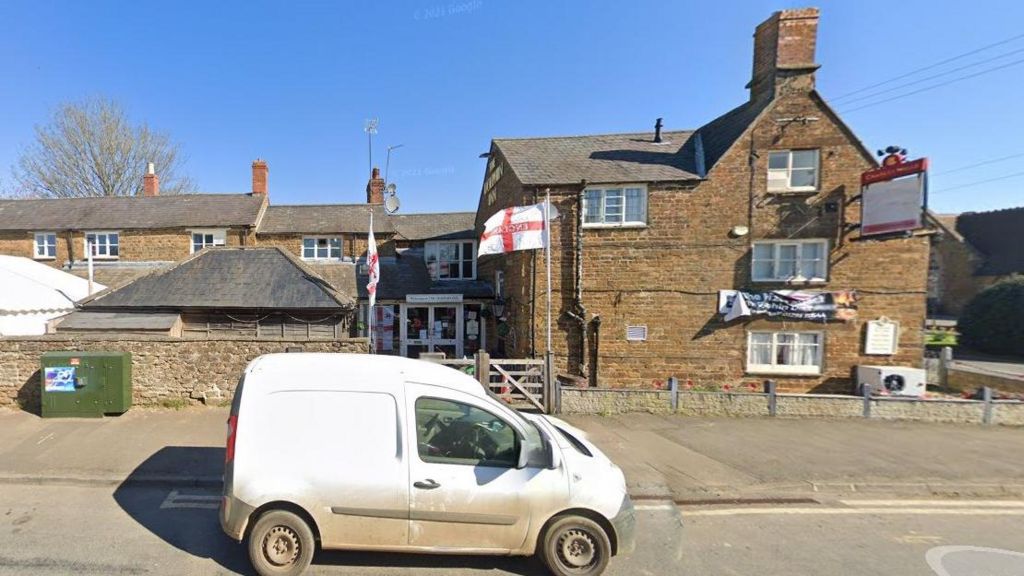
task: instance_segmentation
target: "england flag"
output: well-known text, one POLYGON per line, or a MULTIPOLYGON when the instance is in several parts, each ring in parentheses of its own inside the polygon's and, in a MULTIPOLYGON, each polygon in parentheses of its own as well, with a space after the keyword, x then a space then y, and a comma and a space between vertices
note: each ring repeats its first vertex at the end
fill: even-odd
POLYGON ((373 220, 371 213, 370 220, 370 227, 368 240, 367 259, 369 281, 367 285, 367 289, 369 302, 369 308, 372 312, 376 297, 376 290, 380 274, 380 266, 378 254, 373 231, 373 220))
MULTIPOLYGON (((493 215, 485 223, 478 250, 478 255, 499 254, 520 250, 540 249, 546 247, 547 231, 545 224, 545 202, 534 205, 507 208, 493 215)), ((553 220, 557 214, 552 206, 550 216, 553 220)))

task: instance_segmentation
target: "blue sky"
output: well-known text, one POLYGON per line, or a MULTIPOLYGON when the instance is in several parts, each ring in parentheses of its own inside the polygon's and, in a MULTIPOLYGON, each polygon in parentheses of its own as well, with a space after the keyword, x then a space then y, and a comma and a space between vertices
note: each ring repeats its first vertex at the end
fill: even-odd
MULTIPOLYGON (((806 5, 774 2, 651 2, 443 0, 356 2, 34 2, 0 4, 0 180, 10 183, 9 167, 58 103, 102 95, 122 102, 133 118, 172 135, 189 155, 186 170, 206 193, 248 191, 250 161, 259 156, 269 161, 272 203, 363 202, 368 167, 364 118, 380 118, 373 160, 383 166, 385 146, 404 144, 393 153, 390 179, 397 184, 404 212, 475 210, 485 162, 478 158, 493 137, 558 135, 648 130, 660 115, 669 129, 694 128, 745 100, 750 71, 753 28, 777 9, 806 5)), ((975 182, 1024 172, 1024 117, 1019 102, 1024 90, 1024 63, 860 110, 851 108, 1024 59, 1024 37, 1008 43, 875 89, 879 91, 990 58, 996 60, 862 101, 849 97, 834 104, 855 131, 872 150, 894 143, 932 159, 931 207, 941 212, 994 209, 1024 204, 1024 174, 975 186, 975 182)), ((829 100, 901 74, 1023 33, 1024 3, 873 1, 823 2, 818 45, 818 88, 829 100)))

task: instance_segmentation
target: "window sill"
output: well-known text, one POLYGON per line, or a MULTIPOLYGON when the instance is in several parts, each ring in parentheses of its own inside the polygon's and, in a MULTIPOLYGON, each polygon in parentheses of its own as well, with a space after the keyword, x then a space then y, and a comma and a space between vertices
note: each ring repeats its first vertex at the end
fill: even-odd
POLYGON ((582 225, 584 229, 637 229, 646 228, 649 226, 645 223, 626 223, 622 224, 610 223, 586 223, 582 225))
POLYGON ((52 261, 56 260, 56 257, 46 256, 34 256, 33 259, 37 261, 52 261))
POLYGON ((825 285, 829 282, 824 279, 796 280, 779 279, 752 279, 750 282, 760 284, 778 284, 792 286, 821 286, 825 285))
POLYGON ((795 370, 789 367, 773 367, 765 366, 763 367, 750 367, 745 370, 745 375, 752 376, 775 376, 798 377, 820 377, 822 373, 821 369, 815 366, 813 370, 795 370))
POLYGON ((817 188, 796 188, 792 189, 780 189, 776 190, 770 189, 766 190, 768 194, 781 196, 792 195, 796 196, 803 195, 811 195, 816 194, 821 191, 817 188))

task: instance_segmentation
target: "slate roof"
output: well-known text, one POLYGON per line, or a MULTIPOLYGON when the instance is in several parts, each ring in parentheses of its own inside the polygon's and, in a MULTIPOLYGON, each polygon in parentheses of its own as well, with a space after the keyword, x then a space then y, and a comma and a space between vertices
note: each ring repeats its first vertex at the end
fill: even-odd
POLYGON ((772 100, 768 98, 763 98, 757 101, 748 101, 709 122, 697 130, 700 135, 704 151, 705 167, 708 172, 714 166, 744 132, 756 119, 772 100))
POLYGON ((583 179, 595 183, 658 181, 681 180, 698 180, 691 146, 685 146, 693 131, 662 131, 662 143, 652 142, 654 132, 513 139, 494 139, 493 144, 503 155, 523 185, 564 184, 577 184, 583 179))
POLYGON ((169 331, 179 320, 181 314, 174 312, 168 313, 103 312, 79 310, 69 314, 62 319, 57 327, 58 331, 169 331))
POLYGON ((143 229, 190 227, 255 226, 264 198, 247 194, 189 194, 148 197, 143 196, 0 200, 0 230, 27 231, 39 230, 50 231, 62 230, 143 229))
MULTIPOLYGON (((493 298, 493 289, 490 283, 482 280, 457 280, 435 281, 431 279, 424 260, 423 248, 411 248, 399 251, 397 256, 380 258, 380 279, 377 289, 377 300, 404 300, 408 294, 462 294, 466 298, 493 298)), ((368 277, 366 273, 359 273, 360 265, 351 263, 331 263, 329 264, 314 264, 309 267, 340 291, 347 293, 358 293, 360 300, 365 300, 369 297, 366 288, 368 277)))
POLYGON ((268 207, 257 230, 257 234, 283 234, 292 233, 311 234, 368 233, 370 210, 372 206, 374 217, 374 234, 394 233, 394 228, 382 205, 354 204, 328 204, 326 205, 272 205, 268 207))
POLYGON ((328 310, 349 309, 355 305, 352 297, 334 288, 297 258, 281 248, 228 247, 206 249, 170 268, 156 271, 119 287, 102 292, 79 303, 84 310, 133 309, 205 309, 328 310))
POLYGON ((956 231, 985 257, 984 262, 974 274, 998 276, 1016 273, 1024 273, 1024 207, 985 212, 971 212, 960 214, 956 221, 956 231))
POLYGON ((472 239, 476 237, 474 228, 475 224, 476 212, 459 212, 457 213, 443 213, 394 215, 390 217, 394 226, 397 235, 405 239, 415 241, 455 239, 472 239))

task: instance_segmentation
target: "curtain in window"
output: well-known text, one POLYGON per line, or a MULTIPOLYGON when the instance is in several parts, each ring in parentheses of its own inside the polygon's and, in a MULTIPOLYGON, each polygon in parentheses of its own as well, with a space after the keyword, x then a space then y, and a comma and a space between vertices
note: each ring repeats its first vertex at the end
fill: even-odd
POLYGON ((772 335, 767 333, 752 333, 750 336, 750 342, 749 363, 755 365, 770 365, 772 356, 772 335))
POLYGON ((645 209, 645 199, 642 189, 635 188, 625 189, 625 222, 646 222, 645 209))
POLYGON ((602 191, 598 190, 589 190, 584 193, 585 223, 599 223, 603 220, 601 218, 602 204, 602 191))

